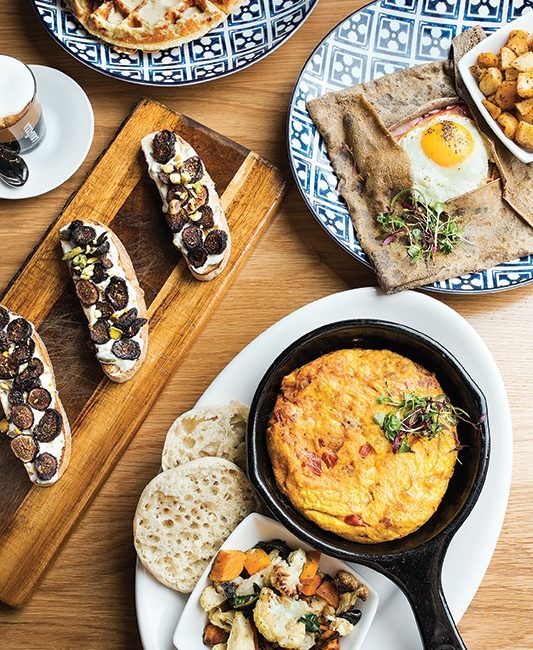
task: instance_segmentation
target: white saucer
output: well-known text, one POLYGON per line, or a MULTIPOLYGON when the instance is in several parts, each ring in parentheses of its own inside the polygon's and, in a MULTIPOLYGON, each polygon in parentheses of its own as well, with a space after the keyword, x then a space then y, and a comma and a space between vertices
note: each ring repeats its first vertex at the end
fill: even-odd
POLYGON ((86 157, 93 139, 94 129, 94 117, 92 107, 86 94, 73 79, 56 69, 40 65, 29 65, 37 81, 37 92, 43 111, 46 128, 46 134, 41 144, 23 156, 29 168, 29 177, 26 184, 17 188, 11 187, 0 181, 0 199, 20 199, 38 196, 50 191, 62 184, 76 172, 86 157))

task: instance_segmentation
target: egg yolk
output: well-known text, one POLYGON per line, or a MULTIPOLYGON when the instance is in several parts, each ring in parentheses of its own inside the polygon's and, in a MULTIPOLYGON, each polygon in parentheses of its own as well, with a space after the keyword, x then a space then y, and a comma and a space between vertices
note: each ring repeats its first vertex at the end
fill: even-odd
POLYGON ((471 155, 474 147, 474 142, 472 137, 467 128, 461 124, 448 120, 443 120, 432 125, 425 130, 421 137, 421 145, 427 157, 440 166, 447 167, 455 166, 461 163, 471 155))

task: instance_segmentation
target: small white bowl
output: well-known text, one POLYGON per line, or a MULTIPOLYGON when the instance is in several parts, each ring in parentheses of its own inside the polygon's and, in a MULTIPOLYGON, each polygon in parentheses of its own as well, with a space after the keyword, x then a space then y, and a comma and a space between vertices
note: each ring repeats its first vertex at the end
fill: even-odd
MULTIPOLYGON (((280 523, 256 513, 253 513, 243 520, 220 548, 225 549, 246 551, 260 541, 267 541, 273 539, 282 539, 292 548, 301 548, 305 550, 313 550, 307 545, 302 543, 284 527, 280 523)), ((190 596, 176 628, 173 638, 174 646, 179 650, 205 650, 202 640, 203 631, 207 621, 207 615, 200 606, 199 601, 202 591, 210 582, 208 575, 211 569, 211 562, 204 572, 190 596)), ((374 618, 378 604, 378 595, 374 589, 346 563, 323 554, 320 561, 320 569, 333 576, 338 570, 343 569, 352 573, 369 588, 369 598, 364 602, 357 603, 362 613, 361 619, 351 634, 341 639, 341 650, 359 650, 374 618)))
POLYGON ((533 32, 533 13, 528 13, 513 21, 489 36, 465 54, 460 61, 458 67, 462 78, 470 94, 479 110, 499 140, 520 160, 525 163, 533 163, 533 152, 530 152, 518 145, 504 134, 497 122, 492 118, 482 103, 484 96, 480 90, 477 81, 469 70, 470 66, 475 65, 479 54, 483 52, 491 52, 497 54, 506 43, 510 32, 516 29, 523 29, 529 32, 533 32))

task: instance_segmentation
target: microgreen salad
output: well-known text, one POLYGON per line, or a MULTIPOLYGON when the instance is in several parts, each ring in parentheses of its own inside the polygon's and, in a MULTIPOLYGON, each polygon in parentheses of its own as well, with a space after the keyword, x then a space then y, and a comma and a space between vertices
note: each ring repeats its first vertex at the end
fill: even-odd
POLYGON ((272 650, 276 649, 323 650, 340 650, 340 638, 351 633, 361 618, 361 611, 357 606, 359 600, 365 601, 369 594, 369 589, 348 571, 339 570, 334 577, 320 572, 320 553, 316 551, 292 550, 281 540, 276 539, 266 542, 260 542, 245 552, 237 550, 221 550, 215 558, 209 576, 211 582, 200 595, 200 605, 207 614, 208 620, 203 633, 203 644, 214 650, 272 650))

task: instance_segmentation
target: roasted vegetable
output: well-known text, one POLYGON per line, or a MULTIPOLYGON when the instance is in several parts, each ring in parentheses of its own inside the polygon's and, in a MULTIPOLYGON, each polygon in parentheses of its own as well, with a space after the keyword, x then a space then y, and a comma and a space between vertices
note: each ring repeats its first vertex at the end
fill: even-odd
POLYGON ((291 552, 286 561, 281 561, 273 567, 270 577, 271 585, 280 593, 287 596, 295 596, 300 586, 300 575, 303 569, 306 559, 306 554, 301 548, 291 552))
POLYGON ((255 650, 255 645, 254 636, 251 624, 245 617, 242 612, 236 612, 230 634, 227 643, 227 650, 255 650))
POLYGON ((311 551, 306 554, 306 561, 300 576, 300 581, 304 584, 309 580, 314 578, 318 571, 320 560, 321 554, 316 551, 311 551))
POLYGON ((357 625, 360 620, 362 615, 361 610, 357 609, 354 609, 338 614, 338 617, 346 620, 353 626, 357 625))
POLYGON ((274 550, 278 551, 281 558, 286 560, 291 552, 290 548, 287 545, 283 540, 275 539, 267 542, 259 542, 253 547, 262 549, 269 553, 274 550))
POLYGON ((307 632, 315 634, 320 632, 320 624, 317 615, 313 613, 309 613, 298 619, 304 623, 307 632))
POLYGON ((263 570, 269 566, 271 562, 271 559, 264 549, 254 548, 246 552, 246 556, 244 564, 244 567, 248 574, 251 576, 263 570))
POLYGON ((286 596, 279 596, 268 588, 263 588, 253 614, 255 624, 259 632, 269 641, 289 650, 293 649, 297 650, 301 648, 305 641, 306 631, 305 625, 300 619, 310 612, 306 603, 286 596))
POLYGON ((349 592, 357 592, 358 597, 365 601, 368 596, 368 588, 359 582, 355 576, 348 572, 343 570, 339 570, 336 575, 333 582, 335 587, 340 595, 349 592))
POLYGON ((241 551, 230 551, 220 550, 214 560, 213 565, 209 574, 209 578, 215 582, 225 582, 233 580, 241 574, 244 568, 244 564, 246 557, 245 553, 241 551))
POLYGON ((315 594, 322 581, 321 575, 317 574, 316 575, 302 583, 302 585, 300 588, 300 593, 305 596, 311 596, 315 594))
POLYGON ((205 645, 211 648, 218 644, 227 642, 229 636, 228 632, 210 623, 208 623, 204 629, 202 640, 205 645))
POLYGON ((332 581, 324 579, 316 591, 316 595, 322 597, 329 605, 335 609, 337 609, 339 602, 339 594, 335 586, 332 581))
POLYGON ((208 612, 215 608, 220 607, 227 599, 226 595, 223 590, 219 591, 214 586, 210 585, 203 590, 199 601, 201 606, 204 611, 208 612))

